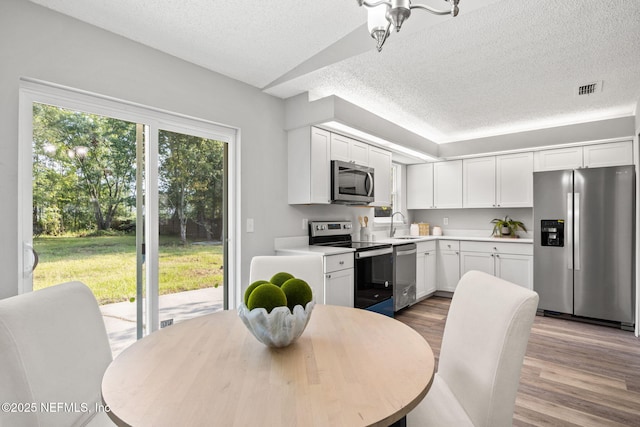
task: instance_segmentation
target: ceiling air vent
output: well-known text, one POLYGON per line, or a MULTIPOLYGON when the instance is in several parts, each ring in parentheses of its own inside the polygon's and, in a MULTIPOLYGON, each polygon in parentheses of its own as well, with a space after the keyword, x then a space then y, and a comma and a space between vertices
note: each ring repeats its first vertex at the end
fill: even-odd
POLYGON ((601 80, 600 82, 595 82, 584 84, 578 87, 577 94, 578 96, 585 95, 589 95, 601 90, 602 84, 601 80))

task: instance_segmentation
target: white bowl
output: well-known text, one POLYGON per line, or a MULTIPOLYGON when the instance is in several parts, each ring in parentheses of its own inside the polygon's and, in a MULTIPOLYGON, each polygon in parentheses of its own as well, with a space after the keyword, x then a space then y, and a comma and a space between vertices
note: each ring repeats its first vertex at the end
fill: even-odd
POLYGON ((263 308, 256 308, 250 311, 243 302, 238 309, 238 314, 249 331, 262 343, 271 347, 286 347, 298 338, 304 330, 310 318, 315 302, 311 300, 304 309, 300 304, 294 307, 293 313, 285 306, 275 308, 269 313, 263 308))

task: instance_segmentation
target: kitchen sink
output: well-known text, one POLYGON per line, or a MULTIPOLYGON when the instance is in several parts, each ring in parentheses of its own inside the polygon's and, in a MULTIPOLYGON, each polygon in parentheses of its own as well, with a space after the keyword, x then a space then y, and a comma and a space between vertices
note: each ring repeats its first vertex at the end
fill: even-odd
POLYGON ((394 239, 407 240, 415 240, 424 238, 426 236, 400 236, 398 237, 394 237, 394 239))

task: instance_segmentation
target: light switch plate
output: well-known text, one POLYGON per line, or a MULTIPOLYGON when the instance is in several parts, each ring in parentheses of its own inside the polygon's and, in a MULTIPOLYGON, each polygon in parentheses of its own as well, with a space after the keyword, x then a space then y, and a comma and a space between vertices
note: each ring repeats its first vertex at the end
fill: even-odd
POLYGON ((247 218, 246 227, 247 234, 248 233, 253 233, 254 231, 254 219, 252 218, 247 218))

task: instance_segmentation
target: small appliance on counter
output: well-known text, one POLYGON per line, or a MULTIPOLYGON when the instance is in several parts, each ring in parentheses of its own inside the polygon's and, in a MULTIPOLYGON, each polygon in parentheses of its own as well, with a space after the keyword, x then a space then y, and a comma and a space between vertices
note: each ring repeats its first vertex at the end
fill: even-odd
POLYGON ((377 312, 392 317, 394 316, 394 290, 393 249, 390 243, 361 242, 353 241, 351 235, 354 226, 351 221, 309 221, 309 245, 316 245, 351 248, 355 249, 354 256, 354 295, 355 307, 377 312))

